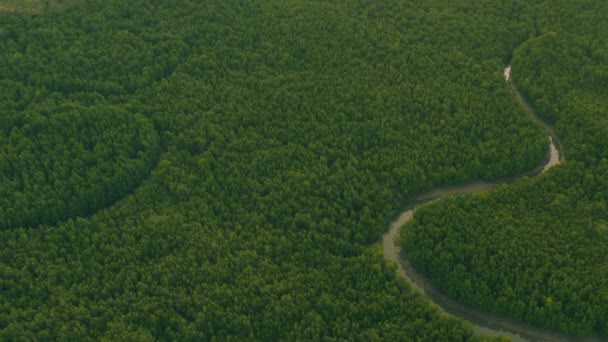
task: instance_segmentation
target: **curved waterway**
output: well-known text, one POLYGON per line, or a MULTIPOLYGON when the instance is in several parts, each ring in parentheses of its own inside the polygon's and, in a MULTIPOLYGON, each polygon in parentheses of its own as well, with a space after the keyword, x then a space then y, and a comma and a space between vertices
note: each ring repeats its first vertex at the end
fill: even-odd
POLYGON ((394 263, 397 267, 397 272, 417 291, 425 294, 444 312, 468 321, 473 327, 475 333, 482 335, 495 336, 508 336, 513 341, 581 341, 590 342, 601 341, 598 337, 592 336, 582 339, 576 339, 547 330, 531 326, 531 325, 469 307, 448 298, 433 286, 424 275, 416 271, 411 265, 400 247, 399 234, 404 224, 411 220, 415 211, 433 201, 450 195, 472 193, 487 191, 501 184, 511 182, 524 176, 533 176, 546 171, 552 167, 564 161, 563 148, 553 128, 538 118, 534 113, 531 107, 521 95, 511 78, 511 67, 507 66, 504 71, 505 77, 517 99, 523 108, 533 120, 544 128, 550 141, 550 147, 547 158, 534 169, 516 176, 490 182, 478 181, 461 186, 440 187, 416 196, 412 206, 400 214, 398 218, 391 223, 389 230, 383 237, 383 247, 385 259, 394 263))

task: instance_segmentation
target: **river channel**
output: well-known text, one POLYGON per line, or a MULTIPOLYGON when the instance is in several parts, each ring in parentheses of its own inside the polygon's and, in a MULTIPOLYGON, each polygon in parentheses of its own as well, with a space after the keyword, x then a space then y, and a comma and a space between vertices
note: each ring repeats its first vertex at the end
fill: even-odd
POLYGON ((508 336, 513 342, 528 341, 581 341, 590 342, 601 341, 596 335, 581 339, 577 339, 554 332, 536 327, 498 315, 493 314, 469 307, 447 297, 431 285, 427 278, 415 270, 408 261, 405 253, 401 250, 399 238, 401 229, 413 216, 416 210, 434 201, 447 196, 458 194, 475 193, 489 190, 501 184, 511 182, 524 176, 533 176, 546 171, 565 160, 561 143, 553 128, 538 118, 534 113, 531 107, 521 95, 511 78, 511 67, 507 66, 504 70, 505 77, 521 106, 536 123, 542 126, 547 133, 550 141, 550 147, 547 158, 537 167, 520 175, 491 182, 477 181, 461 186, 440 187, 416 196, 412 205, 390 224, 389 230, 383 237, 383 247, 385 259, 394 263, 397 267, 398 274, 402 277, 417 291, 426 295, 444 312, 463 319, 471 324, 475 333, 480 335, 495 336, 508 336))

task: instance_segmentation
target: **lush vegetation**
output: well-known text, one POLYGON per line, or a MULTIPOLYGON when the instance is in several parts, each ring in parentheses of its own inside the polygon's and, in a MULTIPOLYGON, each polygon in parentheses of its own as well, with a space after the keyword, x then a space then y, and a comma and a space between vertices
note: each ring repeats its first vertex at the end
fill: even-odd
POLYGON ((84 0, 0 0, 0 12, 10 13, 27 14, 35 14, 55 12, 65 10, 70 7, 77 5, 84 0))
MULTIPOLYGON (((60 105, 48 101, 20 111, 5 110, 1 118, 0 151, 0 228, 32 227, 42 223, 54 223, 64 218, 86 215, 119 199, 149 173, 149 169, 156 160, 158 152, 158 138, 152 124, 141 115, 134 115, 119 108, 99 106, 86 107, 65 102, 60 105)), ((22 91, 16 84, 6 84, 5 94, 22 91)))
POLYGON ((548 145, 545 134, 524 115, 500 74, 515 47, 536 36, 543 26, 539 9, 524 2, 416 1, 185 1, 89 1, 60 14, 37 16, 0 15, 0 143, 3 162, 0 246, 0 339, 98 339, 117 340, 298 339, 473 340, 472 330, 461 321, 445 316, 395 277, 394 266, 385 264, 377 242, 391 214, 414 193, 439 185, 502 177, 532 168, 545 156, 548 145))
POLYGON ((515 81, 543 118, 554 123, 566 149, 569 162, 537 178, 525 180, 488 194, 453 198, 425 208, 417 214, 413 223, 405 229, 404 242, 412 262, 449 295, 476 306, 576 335, 586 335, 595 330, 608 337, 608 269, 605 262, 608 249, 608 125, 608 29, 597 21, 608 12, 605 2, 588 1, 584 4, 570 4, 563 8, 552 8, 547 13, 547 32, 527 41, 514 51, 513 68, 515 81))

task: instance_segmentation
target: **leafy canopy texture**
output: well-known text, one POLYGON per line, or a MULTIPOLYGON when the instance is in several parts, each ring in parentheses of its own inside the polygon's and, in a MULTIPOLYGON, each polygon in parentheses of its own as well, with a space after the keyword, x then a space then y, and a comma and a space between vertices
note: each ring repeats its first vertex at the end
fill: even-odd
POLYGON ((55 104, 49 101, 22 111, 5 112, 2 118, 0 141, 0 228, 31 227, 42 223, 51 224, 70 217, 87 215, 115 201, 138 184, 148 173, 157 157, 159 145, 157 134, 150 121, 141 115, 134 115, 118 107, 106 106, 85 107, 69 103, 55 104))
MULTIPOLYGON (((394 265, 385 263, 378 241, 394 214, 417 193, 435 186, 510 176, 535 167, 546 156, 549 140, 518 105, 501 73, 516 47, 545 31, 545 7, 524 1, 430 1, 172 0, 88 0, 62 13, 0 15, 0 211, 0 340, 311 340, 466 341, 480 339, 464 321, 446 315, 396 277, 394 265)), ((555 16, 568 17, 578 9, 560 6, 564 1, 543 1, 548 10, 564 9, 555 16)))
POLYGON ((410 226, 405 228, 404 243, 415 266, 429 275, 435 284, 451 296, 469 304, 578 336, 584 336, 594 331, 608 337, 608 271, 606 260, 608 249, 608 117, 608 29, 598 22, 608 10, 604 2, 585 1, 581 3, 570 3, 558 9, 547 9, 547 31, 525 42, 514 51, 513 62, 514 79, 536 110, 545 120, 555 123, 558 135, 562 138, 568 162, 535 179, 529 179, 482 196, 469 196, 442 201, 420 211, 410 226), (563 11, 572 11, 572 16, 565 16, 563 11))

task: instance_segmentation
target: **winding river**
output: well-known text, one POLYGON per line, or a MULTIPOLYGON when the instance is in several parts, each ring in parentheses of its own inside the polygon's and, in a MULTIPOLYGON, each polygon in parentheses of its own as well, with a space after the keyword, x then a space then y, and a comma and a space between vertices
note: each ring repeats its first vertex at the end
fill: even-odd
POLYGON ((397 267, 397 272, 417 291, 425 294, 444 312, 468 321, 473 327, 474 332, 481 335, 498 336, 508 336, 513 341, 600 341, 599 337, 593 336, 582 339, 576 339, 547 330, 535 327, 528 324, 466 306, 448 298, 432 286, 426 277, 415 270, 411 265, 402 251, 399 242, 399 233, 404 224, 412 218, 415 211, 433 201, 449 195, 471 193, 486 191, 503 183, 507 183, 524 176, 532 176, 544 172, 565 160, 561 143, 553 128, 545 123, 536 116, 532 109, 519 92, 511 78, 511 67, 507 66, 504 70, 505 77, 519 103, 533 120, 544 128, 550 141, 550 148, 547 158, 537 167, 520 175, 491 182, 477 181, 461 186, 442 187, 417 195, 412 206, 400 214, 398 218, 391 223, 389 230, 383 237, 383 247, 385 259, 394 263, 397 267))

